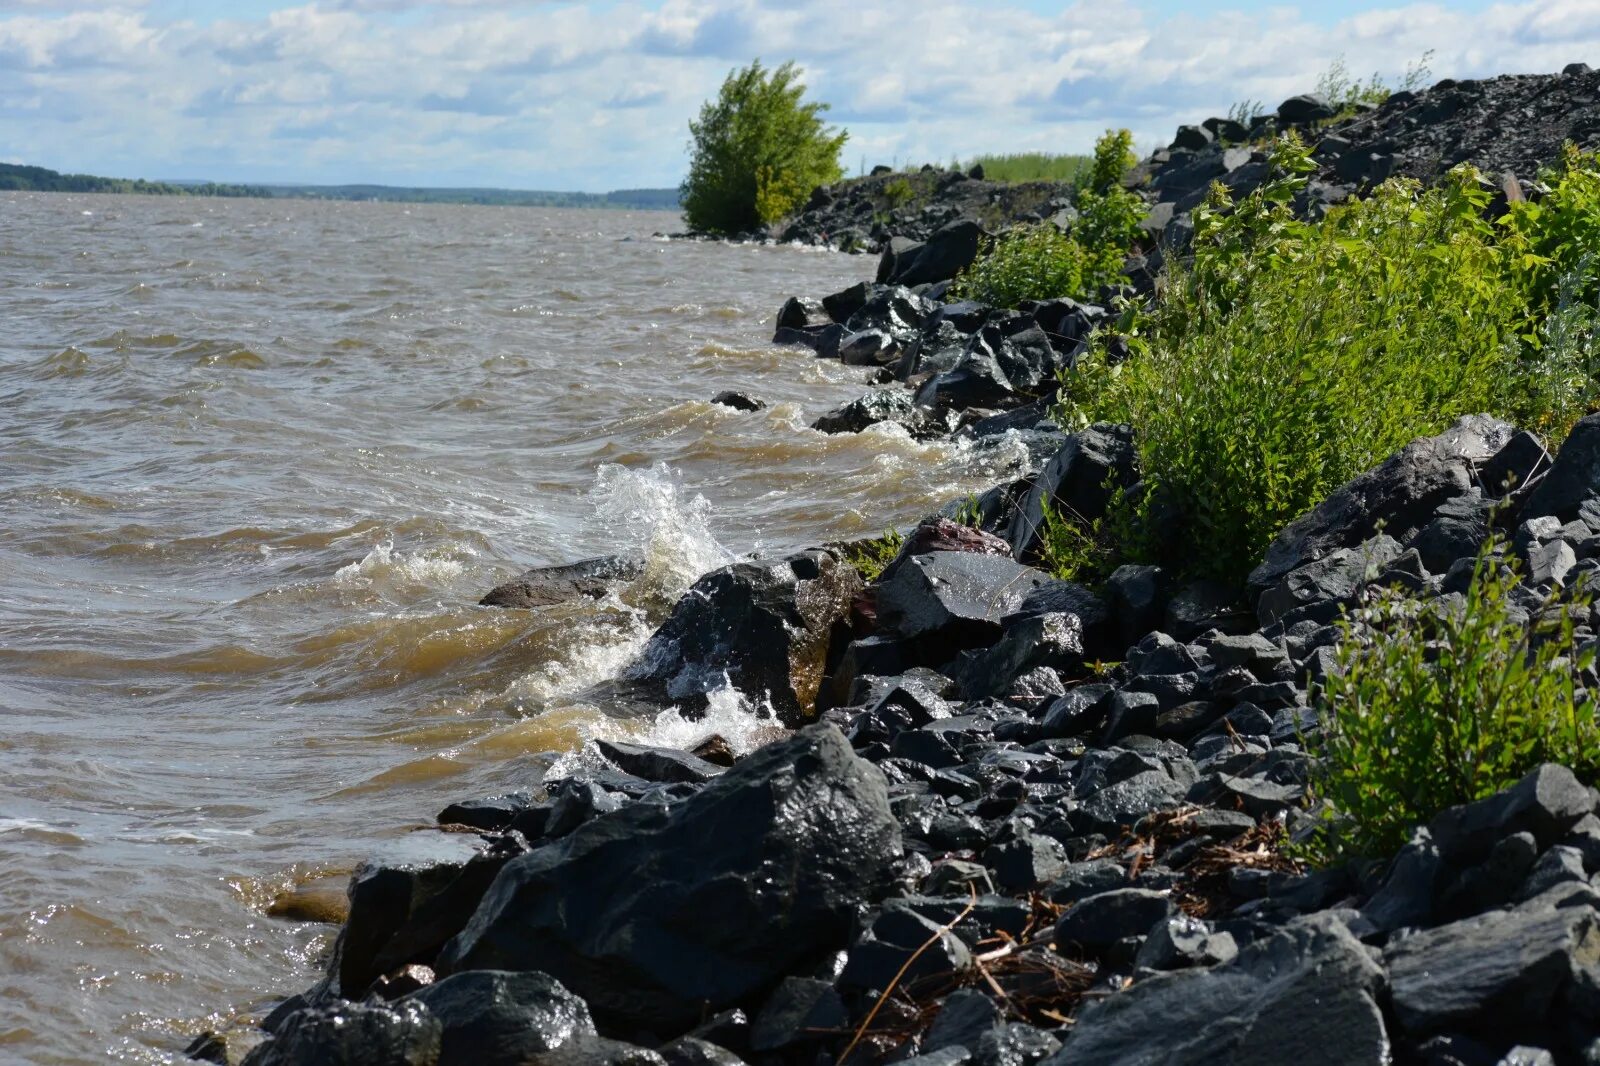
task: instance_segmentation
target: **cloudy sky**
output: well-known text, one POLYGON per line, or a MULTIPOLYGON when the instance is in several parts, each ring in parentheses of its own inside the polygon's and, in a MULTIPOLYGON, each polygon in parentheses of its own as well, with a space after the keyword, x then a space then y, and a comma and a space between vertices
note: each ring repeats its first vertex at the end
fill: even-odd
POLYGON ((676 184, 684 171, 686 123, 729 71, 753 58, 799 60, 815 97, 832 103, 832 119, 850 130, 847 165, 951 159, 988 151, 1083 151, 1109 124, 1133 128, 1142 148, 1165 142, 1176 123, 1201 119, 1245 98, 1275 103, 1310 86, 1342 54, 1354 72, 1396 78, 1428 50, 1434 78, 1555 70, 1576 59, 1600 66, 1600 0, 1261 3, 1254 0, 1105 0, 1070 4, 1043 0, 603 0, 587 3, 489 0, 0 0, 0 160, 128 177, 489 186, 588 190, 676 184))

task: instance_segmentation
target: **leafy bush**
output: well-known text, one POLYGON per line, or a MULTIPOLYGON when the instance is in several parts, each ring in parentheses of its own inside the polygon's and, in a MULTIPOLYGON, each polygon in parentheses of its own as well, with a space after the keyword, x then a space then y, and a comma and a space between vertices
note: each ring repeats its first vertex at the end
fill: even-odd
MULTIPOLYGON (((1273 146, 1274 179, 1235 206, 1219 186, 1197 211, 1193 263, 1167 273, 1162 300, 1149 315, 1129 314, 1131 358, 1119 364, 1104 337, 1064 384, 1064 424, 1127 420, 1137 428, 1146 488, 1127 555, 1234 582, 1245 576, 1277 531, 1354 475, 1374 465, 1416 436, 1438 432, 1461 414, 1486 411, 1562 433, 1593 398, 1591 322, 1586 333, 1578 312, 1560 321, 1561 343, 1537 344, 1562 256, 1534 254, 1529 243, 1570 227, 1541 216, 1537 235, 1513 214, 1500 226, 1486 219, 1489 195, 1470 168, 1459 168, 1433 189, 1398 179, 1381 185, 1369 199, 1335 209, 1320 224, 1298 220, 1290 207, 1313 166, 1299 140, 1288 136, 1273 146)), ((1580 194, 1597 168, 1592 155, 1553 190, 1550 199, 1568 198, 1570 212, 1600 212, 1600 189, 1580 194)))
POLYGON ((1069 234, 1050 223, 1020 226, 985 244, 976 260, 951 288, 952 296, 1012 308, 1024 301, 1096 294, 1101 287, 1122 282, 1125 258, 1138 241, 1145 207, 1137 195, 1121 187, 1121 176, 1135 163, 1130 132, 1110 131, 1097 142, 1094 159, 1086 183, 1076 194, 1078 217, 1069 234))
POLYGON ((851 542, 841 546, 846 561, 856 568, 864 580, 870 582, 876 580, 898 553, 905 539, 897 530, 889 529, 878 537, 851 542))
POLYGON ((1594 653, 1575 647, 1574 617, 1586 615, 1589 604, 1582 598, 1562 604, 1547 602, 1526 623, 1512 599, 1518 582, 1514 567, 1497 555, 1493 541, 1479 557, 1466 598, 1418 601, 1387 591, 1346 621, 1337 654, 1338 671, 1330 676, 1321 696, 1325 725, 1314 789, 1335 811, 1320 848, 1327 854, 1388 855, 1404 843, 1409 829, 1447 807, 1487 796, 1507 787, 1543 761, 1560 762, 1590 777, 1600 772, 1600 728, 1593 699, 1580 691, 1579 673, 1594 666, 1594 653))
POLYGON ((683 211, 688 224, 697 231, 727 234, 747 232, 791 213, 801 205, 814 187, 838 181, 844 174, 838 158, 848 135, 825 125, 821 117, 828 104, 802 101, 806 90, 792 61, 768 72, 758 60, 745 69, 732 72, 724 82, 716 100, 705 103, 696 122, 691 120, 690 167, 681 189, 683 211))
POLYGON ((969 170, 975 165, 982 166, 985 180, 1012 183, 1047 181, 1079 183, 1091 166, 1092 156, 1069 154, 1034 153, 994 154, 979 156, 956 169, 969 170))
POLYGON ((910 182, 902 178, 887 183, 883 189, 883 196, 892 208, 898 208, 910 202, 917 195, 910 182))

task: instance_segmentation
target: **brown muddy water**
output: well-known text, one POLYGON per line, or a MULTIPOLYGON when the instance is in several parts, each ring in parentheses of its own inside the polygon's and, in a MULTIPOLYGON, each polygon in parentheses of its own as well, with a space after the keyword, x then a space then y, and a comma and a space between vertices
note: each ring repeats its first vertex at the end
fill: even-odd
MULTIPOLYGON (((1012 453, 913 443, 897 431, 828 438, 805 424, 861 391, 864 372, 766 344, 773 314, 787 294, 824 294, 871 275, 873 261, 811 250, 653 241, 677 221, 664 214, 402 205, 11 194, 0 196, 0 1026, 0 1062, 173 1061, 194 1032, 257 1013, 313 982, 334 927, 268 916, 275 898, 298 884, 342 890, 343 876, 380 841, 405 834, 451 800, 535 783, 556 758, 599 733, 693 740, 678 720, 620 721, 576 697, 629 660, 669 602, 699 574, 747 551, 770 553, 913 521, 933 505, 1004 475, 1012 453), (523 568, 616 551, 649 559, 647 576, 612 600, 535 613, 476 608, 479 595, 523 568), (747 389, 773 406, 746 414, 707 403, 721 388, 747 389)), ((748 743, 756 718, 730 694, 708 723, 748 743)))

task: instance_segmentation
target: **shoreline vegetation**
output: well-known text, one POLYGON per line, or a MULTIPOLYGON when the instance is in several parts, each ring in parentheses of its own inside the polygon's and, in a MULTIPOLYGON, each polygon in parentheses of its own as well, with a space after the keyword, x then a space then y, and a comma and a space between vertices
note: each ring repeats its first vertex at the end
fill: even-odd
MULTIPOLYGON (((706 723, 684 750, 596 738, 556 777, 452 804, 397 852, 358 868, 324 979, 248 1028, 201 1036, 189 1053, 218 1062, 723 1066, 923 1061, 929 1066, 1256 1063, 1571 1064, 1600 1061, 1600 610, 1600 74, 1576 63, 1560 73, 1386 87, 1337 72, 1315 93, 1178 129, 1171 146, 1134 161, 1125 134, 1109 131, 1082 181, 1002 205, 984 175, 930 167, 821 185, 754 237, 877 251, 876 280, 781 307, 773 339, 861 369, 867 392, 812 423, 820 433, 880 431, 1028 452, 1031 471, 876 538, 735 563, 701 576, 630 665, 590 694, 597 704, 706 723), (712 729, 729 702, 773 722, 777 738, 746 752, 712 729)), ((530 571, 484 597, 485 610, 526 609, 624 588, 638 561, 606 559, 530 571)), ((760 399, 723 393, 714 402, 754 412, 760 399)), ((771 171, 748 191, 789 187, 771 171)))
POLYGON ((27 191, 271 199, 299 199, 374 202, 470 204, 504 206, 558 207, 675 211, 679 209, 677 189, 630 189, 599 193, 479 188, 412 187, 367 184, 327 185, 213 183, 209 182, 162 182, 61 173, 41 167, 0 163, 0 191, 27 191))

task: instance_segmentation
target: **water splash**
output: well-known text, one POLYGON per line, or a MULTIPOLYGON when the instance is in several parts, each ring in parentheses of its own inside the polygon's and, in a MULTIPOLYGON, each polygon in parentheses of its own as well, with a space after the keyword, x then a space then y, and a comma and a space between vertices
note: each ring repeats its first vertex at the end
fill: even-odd
MULTIPOLYGON (((466 563, 453 556, 457 553, 432 549, 414 552, 396 551, 392 540, 385 540, 371 549, 360 561, 343 566, 334 573, 333 581, 336 586, 347 589, 365 589, 392 594, 436 592, 449 586, 466 572, 466 563)), ((472 556, 472 550, 463 548, 456 550, 472 556)))
POLYGON ((734 557, 717 539, 710 529, 711 503, 699 493, 690 496, 675 471, 663 462, 646 469, 634 469, 615 464, 603 464, 597 472, 595 487, 591 492, 596 523, 602 526, 618 554, 644 560, 644 573, 630 589, 638 601, 656 607, 669 605, 703 574, 732 562, 734 557))

